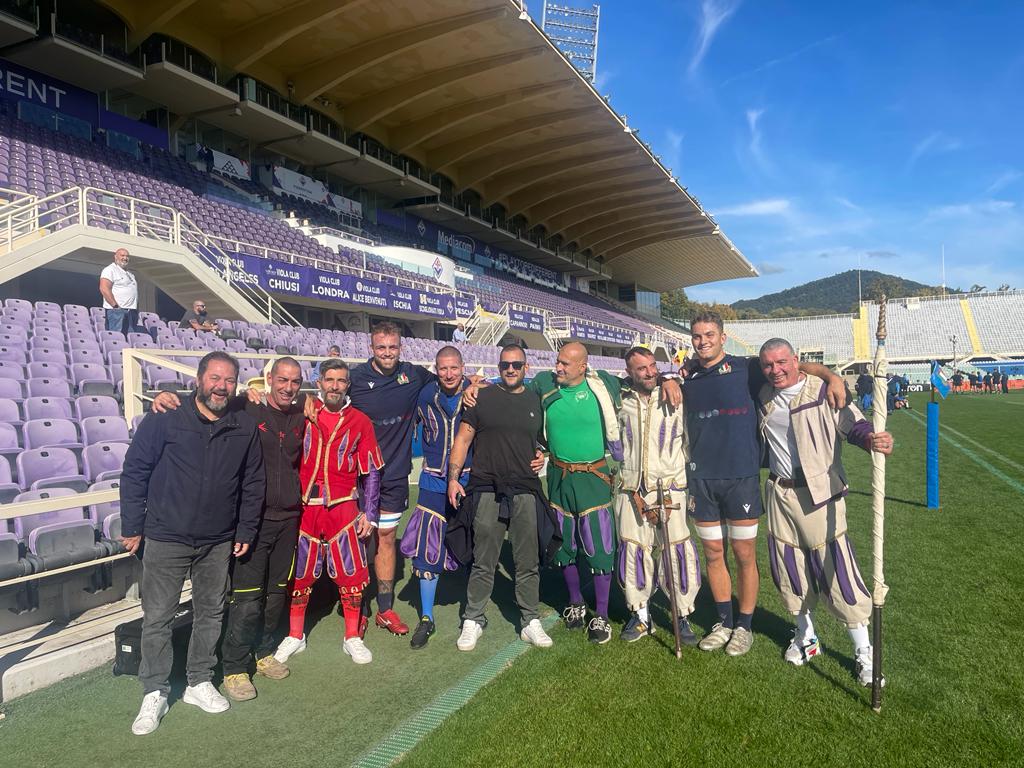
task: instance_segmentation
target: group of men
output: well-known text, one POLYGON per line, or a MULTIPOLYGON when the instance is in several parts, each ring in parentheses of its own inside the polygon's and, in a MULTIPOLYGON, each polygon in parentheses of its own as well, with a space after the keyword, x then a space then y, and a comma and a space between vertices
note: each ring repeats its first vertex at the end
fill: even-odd
MULTIPOLYGON (((1009 392, 1009 376, 998 369, 994 371, 980 372, 971 372, 966 376, 969 386, 968 391, 982 392, 991 394, 998 393, 1005 394, 1009 392)), ((963 385, 965 377, 961 371, 957 370, 951 380, 955 391, 965 391, 963 385)))
POLYGON ((549 564, 560 568, 569 598, 562 614, 567 630, 586 628, 589 641, 602 645, 612 638, 608 607, 613 574, 617 573, 631 614, 620 636, 631 643, 654 632, 649 602, 656 588, 675 587, 676 624, 684 643, 737 656, 749 651, 759 585, 754 543, 762 510, 759 473, 764 446, 771 471, 764 489, 772 577, 797 625, 785 659, 799 666, 820 652, 811 614, 820 594, 851 631, 860 682, 870 683, 871 650, 866 631, 870 601, 846 534, 841 438, 868 450, 891 452, 892 437, 875 433, 847 398, 843 381, 821 365, 800 363, 788 341, 771 339, 756 359, 725 355, 722 318, 708 312, 693 319, 694 356, 677 378, 660 376, 652 351, 638 346, 626 352, 624 380, 588 368, 586 347, 574 342, 561 347, 554 370, 531 378, 523 347, 511 344, 500 350, 497 385, 465 374, 460 350, 446 346, 436 354, 435 373, 402 360, 399 328, 384 322, 371 331, 371 359, 353 367, 333 357, 318 366, 318 399, 301 397, 302 369, 292 357, 275 360, 263 383, 264 393, 234 397, 239 364, 223 352, 210 353, 200 362, 195 395, 182 404, 170 393, 159 395, 126 456, 122 485, 123 544, 133 552, 146 540, 142 593, 144 617, 141 677, 145 694, 133 733, 151 733, 167 710, 171 625, 184 580, 191 574, 194 617, 184 701, 214 713, 230 706, 212 684, 219 636, 226 694, 237 701, 256 697, 250 671, 270 680, 287 677, 290 657, 306 648, 305 613, 314 582, 326 571, 338 588, 345 629, 343 649, 357 664, 373 660, 363 640, 371 613, 365 595, 372 560, 376 578, 377 626, 399 636, 410 631, 393 608, 396 549, 400 546, 419 582, 420 605, 410 647, 422 650, 436 631, 433 612, 437 584, 445 572, 468 566, 467 598, 457 648, 471 652, 483 632, 502 542, 510 539, 522 639, 541 648, 553 645, 539 619, 540 568, 549 564), (686 518, 694 522, 719 620, 701 640, 688 621, 701 581, 699 554, 686 518), (399 545, 395 533, 408 504, 413 428, 422 424, 423 463, 416 506, 399 545), (727 538, 736 561, 737 612, 725 553, 727 538), (592 574, 594 609, 585 605, 581 569, 592 574), (288 605, 288 634, 278 642, 277 628, 288 605), (680 509, 659 526, 667 507, 680 509), (539 481, 547 452, 546 488, 539 481))

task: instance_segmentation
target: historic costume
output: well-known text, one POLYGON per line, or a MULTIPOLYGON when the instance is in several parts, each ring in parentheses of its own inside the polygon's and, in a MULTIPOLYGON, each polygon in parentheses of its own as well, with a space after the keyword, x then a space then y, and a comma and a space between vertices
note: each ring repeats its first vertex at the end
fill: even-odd
POLYGON ((383 460, 369 418, 346 402, 339 412, 333 412, 319 404, 316 423, 307 425, 304 437, 300 471, 303 505, 296 556, 290 615, 290 636, 297 639, 303 636, 305 612, 313 585, 325 570, 338 587, 345 619, 345 640, 358 637, 359 611, 362 592, 369 580, 365 547, 356 532, 357 521, 363 514, 371 523, 377 520, 383 460), (356 486, 362 475, 362 490, 356 486))
MULTIPOLYGON (((698 553, 686 521, 687 492, 686 469, 688 458, 683 407, 672 408, 660 402, 659 391, 657 387, 646 399, 632 389, 623 391, 619 422, 623 453, 615 504, 619 538, 618 573, 628 607, 635 615, 623 631, 623 639, 636 640, 651 631, 648 604, 656 586, 666 590, 667 579, 662 554, 665 543, 655 515, 647 508, 657 503, 657 484, 662 481, 666 503, 680 506, 668 514, 668 530, 671 564, 674 570, 678 619, 685 619, 692 611, 701 580, 698 553)), ((691 632, 683 632, 684 637, 695 639, 691 632)))

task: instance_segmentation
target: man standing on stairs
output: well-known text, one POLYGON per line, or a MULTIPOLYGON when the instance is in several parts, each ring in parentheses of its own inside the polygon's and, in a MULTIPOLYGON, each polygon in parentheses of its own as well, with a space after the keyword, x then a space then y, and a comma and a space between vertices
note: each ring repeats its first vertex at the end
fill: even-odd
POLYGON ((128 249, 120 248, 113 254, 113 261, 102 270, 99 282, 99 290, 103 299, 106 327, 107 331, 117 331, 125 334, 136 330, 138 318, 138 288, 135 275, 126 269, 129 259, 128 249))

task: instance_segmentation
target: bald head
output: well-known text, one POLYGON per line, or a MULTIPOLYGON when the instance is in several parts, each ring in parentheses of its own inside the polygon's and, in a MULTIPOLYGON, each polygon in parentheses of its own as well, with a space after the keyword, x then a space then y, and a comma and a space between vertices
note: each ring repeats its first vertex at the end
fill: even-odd
POLYGON ((585 378, 588 358, 587 348, 580 342, 570 342, 560 347, 555 366, 555 378, 560 386, 575 386, 581 383, 585 378))

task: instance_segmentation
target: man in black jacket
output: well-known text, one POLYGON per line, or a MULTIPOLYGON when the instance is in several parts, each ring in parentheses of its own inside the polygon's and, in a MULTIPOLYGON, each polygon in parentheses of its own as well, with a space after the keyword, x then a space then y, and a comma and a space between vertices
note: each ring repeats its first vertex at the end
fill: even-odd
POLYGON ((124 460, 120 490, 123 546, 135 554, 146 537, 142 586, 143 623, 140 673, 145 695, 131 731, 138 736, 153 732, 166 712, 172 663, 171 624, 179 605, 183 583, 192 578, 193 625, 186 670, 188 684, 182 700, 211 713, 224 712, 230 705, 211 683, 227 590, 230 557, 244 557, 256 536, 265 494, 266 482, 256 420, 244 412, 226 410, 237 384, 238 363, 225 352, 211 352, 199 361, 195 396, 174 412, 148 415, 140 424, 124 460))
MULTIPOLYGON (((231 570, 231 585, 226 607, 226 624, 221 646, 225 694, 236 702, 256 698, 257 692, 249 676, 250 665, 255 654, 255 672, 269 679, 283 679, 289 675, 288 667, 273 655, 279 640, 277 633, 287 601, 288 583, 297 540, 301 503, 298 470, 305 424, 302 407, 293 404, 303 383, 300 364, 290 356, 276 359, 263 381, 262 398, 258 403, 243 394, 229 402, 228 411, 243 410, 256 420, 263 454, 266 479, 266 495, 259 532, 249 552, 235 561, 231 570)), ((180 400, 172 392, 162 392, 154 399, 153 410, 157 413, 178 408, 180 400)))

